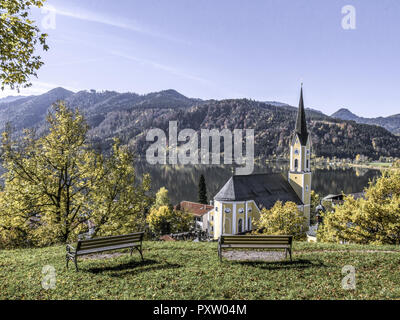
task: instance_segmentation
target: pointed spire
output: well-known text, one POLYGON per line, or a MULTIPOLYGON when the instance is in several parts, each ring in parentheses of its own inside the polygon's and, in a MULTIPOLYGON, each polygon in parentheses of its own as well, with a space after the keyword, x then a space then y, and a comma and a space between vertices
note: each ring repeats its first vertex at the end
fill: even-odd
POLYGON ((303 83, 301 83, 301 89, 300 96, 299 107, 297 115, 297 119, 295 129, 296 134, 298 134, 301 144, 304 145, 307 143, 307 139, 308 135, 307 128, 305 113, 304 107, 303 96, 303 83))

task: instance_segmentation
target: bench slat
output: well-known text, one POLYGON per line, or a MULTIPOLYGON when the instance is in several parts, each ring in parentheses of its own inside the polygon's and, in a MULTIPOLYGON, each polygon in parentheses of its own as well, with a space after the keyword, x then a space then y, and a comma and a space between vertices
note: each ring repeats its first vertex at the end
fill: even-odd
POLYGON ((80 244, 80 248, 93 246, 106 245, 111 243, 115 243, 115 244, 119 243, 134 242, 140 242, 141 240, 141 238, 126 238, 124 239, 119 239, 113 240, 115 239, 96 241, 91 241, 89 242, 85 241, 81 241, 80 244))
POLYGON ((129 242, 125 243, 112 243, 104 245, 94 246, 86 247, 78 249, 77 252, 81 252, 81 251, 94 249, 113 246, 118 246, 122 245, 131 246, 140 245, 140 243, 136 242, 129 242))
POLYGON ((101 240, 106 239, 104 240, 111 239, 115 239, 128 237, 137 235, 141 236, 145 233, 143 232, 135 232, 137 233, 132 233, 123 235, 107 236, 103 237, 99 237, 92 239, 80 240, 83 241, 94 241, 101 240))
POLYGON ((141 242, 143 238, 144 232, 134 233, 123 235, 114 236, 106 237, 101 237, 92 239, 80 240, 78 241, 77 248, 78 251, 87 249, 92 248, 96 248, 127 243, 141 242))
POLYGON ((290 239, 293 237, 283 236, 276 236, 272 237, 262 236, 222 236, 222 238, 227 240, 240 239, 250 239, 255 240, 264 239, 279 240, 286 239, 290 239))
POLYGON ((220 248, 290 248, 290 245, 283 245, 259 244, 224 244, 220 246, 222 247, 220 248))
POLYGON ((129 236, 114 238, 109 238, 111 239, 103 238, 99 238, 91 239, 79 240, 79 242, 84 243, 98 243, 112 241, 118 241, 128 239, 135 239, 139 240, 143 237, 140 235, 131 235, 133 236, 129 236))
POLYGON ((279 241, 280 242, 262 241, 229 241, 227 242, 225 241, 221 243, 225 245, 232 244, 246 244, 251 245, 251 244, 276 245, 290 245, 290 243, 289 242, 285 242, 279 241))
POLYGON ((290 239, 288 238, 256 238, 254 239, 246 237, 242 237, 244 238, 223 238, 224 241, 228 241, 243 240, 260 241, 268 240, 273 241, 290 241, 290 239))
POLYGON ((105 248, 105 246, 98 248, 92 248, 78 251, 76 254, 79 256, 82 255, 84 255, 92 253, 101 252, 119 249, 137 247, 141 245, 137 244, 135 245, 129 244, 119 244, 121 245, 106 246, 105 248))
POLYGON ((96 248, 112 246, 117 245, 130 244, 134 244, 141 243, 141 241, 125 240, 127 241, 112 241, 100 243, 89 244, 81 245, 78 250, 78 251, 92 248, 96 248))

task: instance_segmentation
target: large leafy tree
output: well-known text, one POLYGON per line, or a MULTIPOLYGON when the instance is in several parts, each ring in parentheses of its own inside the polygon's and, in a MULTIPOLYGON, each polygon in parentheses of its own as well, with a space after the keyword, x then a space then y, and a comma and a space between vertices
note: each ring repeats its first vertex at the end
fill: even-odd
POLYGON ((148 174, 144 175, 142 181, 138 183, 135 170, 132 164, 134 160, 132 155, 125 146, 120 146, 119 140, 115 139, 111 155, 105 160, 101 169, 102 173, 101 183, 96 184, 93 192, 91 196, 91 203, 93 215, 91 221, 96 227, 93 235, 108 235, 132 232, 136 230, 144 230, 146 223, 146 217, 145 215, 153 200, 148 194, 151 182, 148 174))
POLYGON ((371 181, 369 187, 365 189, 365 198, 354 199, 351 195, 344 197, 344 203, 334 207, 334 211, 325 213, 323 217, 323 224, 318 231, 318 236, 319 240, 329 242, 347 242, 365 244, 398 244, 400 241, 400 171, 384 171, 381 177, 375 181, 371 181))
POLYGON ((2 139, 2 160, 6 171, 3 176, 5 184, 4 189, 0 196, 0 235, 4 242, 19 244, 24 240, 34 244, 46 244, 60 242, 74 241, 79 233, 87 230, 89 225, 94 225, 97 233, 104 227, 104 234, 132 228, 138 225, 128 219, 135 220, 142 209, 141 200, 148 189, 148 177, 144 179, 144 187, 136 191, 134 184, 134 172, 130 156, 116 144, 110 157, 105 159, 94 151, 86 141, 87 125, 78 110, 71 110, 62 101, 53 106, 47 117, 49 132, 45 135, 37 138, 33 131, 27 131, 23 139, 13 139, 10 130, 4 131, 2 139))
POLYGON ((299 210, 298 206, 293 202, 287 202, 283 205, 281 201, 277 201, 273 207, 268 210, 264 208, 261 211, 260 219, 254 223, 256 228, 256 233, 270 235, 293 235, 297 239, 303 239, 305 236, 306 226, 305 228, 306 218, 303 212, 299 210))
POLYGON ((44 50, 48 50, 48 46, 46 43, 47 34, 40 32, 34 21, 29 18, 29 11, 32 6, 42 7, 44 0, 0 0, 0 81, 2 90, 7 86, 13 89, 32 85, 29 81, 30 76, 37 76, 36 72, 43 64, 39 55, 35 54, 38 45, 44 50))

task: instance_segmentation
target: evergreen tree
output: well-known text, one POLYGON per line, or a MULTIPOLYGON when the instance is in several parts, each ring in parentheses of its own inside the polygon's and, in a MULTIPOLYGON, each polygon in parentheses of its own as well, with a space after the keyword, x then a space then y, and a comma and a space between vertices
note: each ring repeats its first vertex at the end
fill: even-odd
POLYGON ((199 181, 198 191, 199 203, 206 204, 208 203, 207 196, 207 191, 206 186, 205 179, 203 174, 201 174, 199 181))

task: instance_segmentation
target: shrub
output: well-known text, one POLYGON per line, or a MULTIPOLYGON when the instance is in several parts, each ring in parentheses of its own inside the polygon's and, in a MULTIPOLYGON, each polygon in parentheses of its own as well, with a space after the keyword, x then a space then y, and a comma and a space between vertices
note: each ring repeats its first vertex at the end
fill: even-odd
POLYGON ((305 239, 305 228, 306 218, 303 212, 299 210, 297 205, 293 202, 287 202, 283 205, 281 201, 277 201, 271 209, 262 209, 260 219, 255 223, 256 233, 260 234, 277 235, 293 235, 297 239, 305 239))

